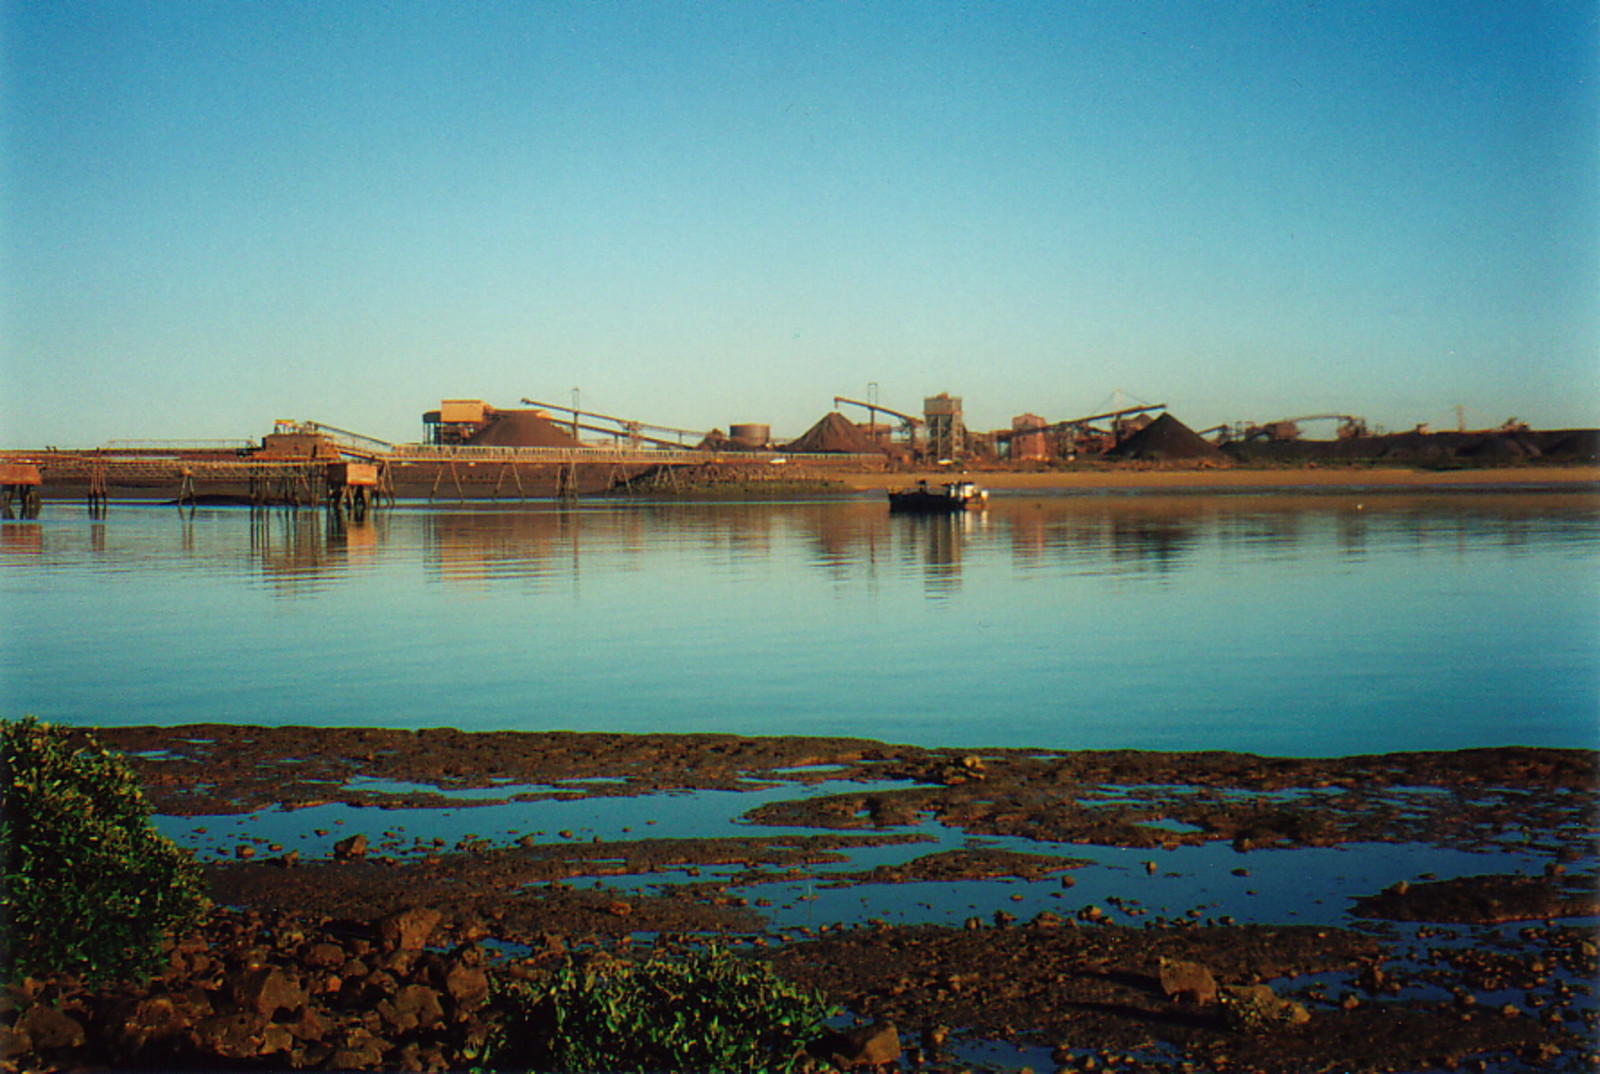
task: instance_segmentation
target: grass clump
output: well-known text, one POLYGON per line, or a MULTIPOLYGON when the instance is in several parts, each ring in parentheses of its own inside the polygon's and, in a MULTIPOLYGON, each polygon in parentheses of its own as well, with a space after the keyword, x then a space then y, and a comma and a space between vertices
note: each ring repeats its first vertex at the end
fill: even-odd
POLYGON ((787 1072, 796 1069, 806 1044, 817 1037, 833 1010, 820 993, 779 978, 769 965, 742 960, 717 946, 680 958, 657 954, 640 964, 605 958, 583 966, 569 963, 539 982, 518 982, 503 997, 506 1014, 503 1043, 494 1058, 497 1066, 508 1060, 545 1071, 624 1071, 787 1072))
POLYGON ((203 883, 198 863, 150 825, 150 809, 128 762, 81 733, 28 718, 18 721, 0 720, 0 968, 8 979, 59 972, 76 974, 94 981, 148 977, 159 966, 164 935, 195 920, 204 909, 203 883))

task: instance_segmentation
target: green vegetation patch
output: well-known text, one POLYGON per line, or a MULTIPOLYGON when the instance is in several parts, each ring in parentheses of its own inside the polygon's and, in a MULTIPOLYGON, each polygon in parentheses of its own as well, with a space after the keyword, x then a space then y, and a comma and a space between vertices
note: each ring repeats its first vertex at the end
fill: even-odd
POLYGON ((150 809, 128 762, 83 733, 29 719, 0 722, 0 914, 0 967, 8 979, 59 972, 100 980, 147 977, 159 966, 165 934, 194 922, 205 907, 201 871, 195 860, 150 825, 150 809))
POLYGON ((768 965, 738 958, 720 947, 680 957, 658 954, 639 964, 602 957, 583 966, 570 962, 543 980, 511 985, 501 999, 506 1012, 504 1042, 493 1057, 496 1064, 525 1064, 539 1070, 602 1071, 692 1070, 699 1071, 792 1071, 801 1062, 804 1046, 821 1034, 824 1020, 834 1012, 820 993, 782 979, 768 965))

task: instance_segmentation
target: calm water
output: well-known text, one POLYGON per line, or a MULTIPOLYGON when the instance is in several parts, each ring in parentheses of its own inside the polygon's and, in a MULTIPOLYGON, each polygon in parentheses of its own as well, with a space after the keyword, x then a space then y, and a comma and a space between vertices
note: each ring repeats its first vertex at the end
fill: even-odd
POLYGON ((92 724, 227 722, 505 729, 841 734, 928 745, 1223 749, 1303 756, 1493 745, 1600 746, 1600 498, 1591 493, 1475 493, 1441 495, 996 497, 987 514, 953 519, 889 518, 879 498, 784 504, 612 504, 400 508, 340 526, 322 514, 118 505, 101 521, 70 505, 48 504, 41 520, 0 525, 0 713, 92 724))

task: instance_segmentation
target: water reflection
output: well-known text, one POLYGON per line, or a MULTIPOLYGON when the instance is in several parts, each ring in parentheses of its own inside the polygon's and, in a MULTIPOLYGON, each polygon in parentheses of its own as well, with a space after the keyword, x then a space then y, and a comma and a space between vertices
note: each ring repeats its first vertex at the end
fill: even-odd
POLYGON ((796 503, 604 503, 434 508, 407 506, 358 518, 315 510, 203 510, 178 516, 176 549, 165 555, 139 524, 111 515, 86 527, 8 521, 0 530, 0 563, 68 564, 81 555, 145 565, 235 561, 232 542, 245 532, 248 560, 276 591, 306 594, 349 577, 353 567, 400 567, 420 557, 427 578, 444 584, 486 586, 513 579, 537 584, 575 576, 587 566, 610 571, 757 570, 777 562, 817 571, 842 584, 872 582, 887 574, 919 573, 928 596, 942 597, 960 589, 971 556, 1004 553, 1015 571, 1059 570, 1160 579, 1210 559, 1268 561, 1334 552, 1349 562, 1365 561, 1376 548, 1461 551, 1487 545, 1515 552, 1592 541, 1600 500, 1591 493, 1554 492, 1513 494, 1264 496, 1084 495, 993 497, 987 511, 940 517, 890 516, 878 498, 796 503))
POLYGON ((948 596, 960 587, 963 552, 968 543, 975 539, 982 523, 988 522, 986 511, 980 514, 964 513, 944 515, 912 515, 894 516, 890 522, 903 530, 905 557, 908 563, 923 570, 926 592, 935 598, 948 596))
POLYGON ((317 511, 114 507, 103 520, 53 503, 37 521, 0 524, 0 597, 15 628, 0 633, 0 698, 12 711, 79 719, 117 697, 116 719, 137 722, 213 719, 400 725, 858 734, 895 741, 1248 749, 1305 753, 1436 745, 1589 743, 1599 694, 1599 497, 1589 493, 1364 496, 996 495, 985 512, 941 518, 891 517, 880 497, 788 503, 607 503, 400 507, 355 519, 317 511))

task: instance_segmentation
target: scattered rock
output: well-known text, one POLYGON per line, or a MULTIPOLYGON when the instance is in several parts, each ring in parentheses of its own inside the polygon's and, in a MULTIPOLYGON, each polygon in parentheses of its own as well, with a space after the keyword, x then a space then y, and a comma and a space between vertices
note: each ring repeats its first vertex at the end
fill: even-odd
POLYGON ((1162 958, 1159 964, 1158 979, 1162 993, 1168 998, 1181 1001, 1187 1000, 1198 1004, 1205 1005, 1217 1002, 1218 986, 1211 971, 1206 966, 1190 961, 1162 958))
POLYGON ((384 1053, 389 1046, 389 1042, 362 1029, 356 1029, 348 1033, 344 1042, 333 1050, 326 1065, 331 1069, 346 1070, 360 1070, 382 1065, 384 1053))
POLYGON ((235 970, 225 978, 224 985, 226 992, 239 1007, 271 1019, 279 1010, 294 1011, 305 1004, 306 996, 300 985, 280 968, 272 966, 263 968, 235 970))
POLYGON ((481 953, 475 948, 469 948, 459 953, 452 963, 444 978, 444 990, 458 1010, 470 1010, 482 1005, 486 1001, 489 990, 488 976, 481 964, 481 953))
POLYGON ((334 843, 334 855, 337 860, 346 861, 364 858, 368 850, 368 838, 363 834, 358 833, 334 843))
POLYGON ((881 1022, 869 1026, 836 1032, 826 1037, 819 1048, 824 1056, 840 1069, 873 1068, 898 1061, 901 1056, 901 1046, 897 1028, 893 1023, 881 1022))
POLYGON ((438 991, 423 985, 412 984, 401 987, 392 998, 381 1000, 374 1008, 384 1025, 385 1030, 395 1034, 402 1034, 418 1028, 430 1028, 444 1020, 444 1010, 438 991))
POLYGON ((43 1004, 37 1004, 28 1008, 14 1024, 13 1031, 35 1050, 50 1051, 81 1046, 86 1038, 83 1025, 75 1019, 51 1006, 43 1004))
POLYGON ((1222 987, 1218 994, 1226 1022, 1231 1028, 1247 1031, 1278 1029, 1303 1024, 1310 1021, 1310 1013, 1303 1005, 1295 1001, 1279 997, 1266 984, 1222 987))
POLYGON ((1595 915, 1600 912, 1600 891, 1563 889, 1554 878, 1513 875, 1482 875, 1413 884, 1398 882, 1379 894, 1358 899, 1353 910, 1359 916, 1392 920, 1491 924, 1518 921, 1595 915))
MULTIPOLYGON (((152 1044, 168 1042, 184 1034, 192 1027, 196 1007, 186 999, 182 1001, 168 994, 159 993, 139 999, 125 1001, 116 1008, 107 1024, 116 1046, 127 1054, 137 1054, 152 1044)), ((209 1009, 201 1007, 202 1014, 210 1014, 209 1009)))
POLYGON ((383 917, 378 923, 378 932, 381 945, 385 951, 419 950, 425 947, 428 941, 443 919, 441 911, 426 907, 414 907, 383 917))
POLYGON ((328 942, 310 944, 300 956, 302 964, 310 968, 336 969, 347 961, 349 953, 340 945, 328 942))
POLYGON ((193 1036, 196 1044, 207 1052, 230 1059, 249 1059, 286 1050, 292 1045, 292 1037, 285 1027, 276 1025, 255 1011, 234 1011, 210 1016, 194 1027, 193 1036))

